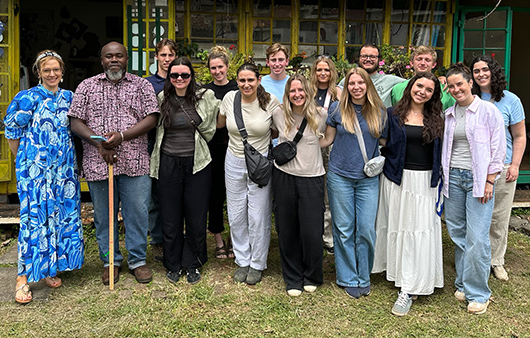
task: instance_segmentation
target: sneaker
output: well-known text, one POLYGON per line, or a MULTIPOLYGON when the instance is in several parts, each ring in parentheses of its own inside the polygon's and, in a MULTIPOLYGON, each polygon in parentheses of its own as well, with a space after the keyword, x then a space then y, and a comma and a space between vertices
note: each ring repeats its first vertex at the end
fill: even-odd
POLYGON ((288 291, 287 289, 287 294, 292 297, 297 297, 301 295, 302 293, 302 291, 297 289, 289 289, 288 291))
POLYGON ((489 299, 486 303, 470 302, 468 305, 467 309, 468 313, 475 314, 477 315, 482 314, 486 312, 490 302, 489 299))
MULTIPOLYGON (((110 278, 109 267, 109 266, 105 267, 102 275, 102 281, 104 285, 109 285, 110 278)), ((119 280, 119 272, 121 271, 121 267, 117 266, 114 266, 114 283, 117 283, 119 280)))
POLYGON ((397 316, 405 316, 409 311, 412 304, 412 299, 408 294, 403 292, 399 292, 398 297, 392 309, 392 314, 396 315, 397 316))
POLYGON ((356 298, 357 299, 361 297, 360 291, 358 287, 345 287, 345 290, 346 294, 352 298, 356 298))
POLYGON ((163 247, 161 243, 157 243, 155 244, 151 244, 151 246, 153 254, 154 259, 158 261, 163 262, 163 247))
POLYGON ((192 268, 187 270, 187 279, 188 283, 193 284, 194 284, 200 281, 201 277, 199 270, 196 268, 192 268))
POLYGON ((254 269, 255 268, 250 267, 247 275, 246 282, 249 285, 254 285, 261 281, 262 277, 262 271, 254 269))
POLYGON ((509 279, 506 271, 502 265, 497 265, 492 267, 494 276, 498 279, 502 281, 506 281, 509 279))
POLYGON ((463 291, 456 290, 454 294, 455 299, 460 302, 466 302, 466 297, 463 291))
POLYGON ((243 283, 246 282, 247 277, 249 269, 249 266, 245 266, 247 267, 239 267, 236 271, 233 277, 234 280, 239 283, 243 283))
POLYGON ((316 291, 317 287, 316 285, 304 285, 304 291, 312 293, 316 291))
POLYGON ((134 275, 137 282, 145 284, 151 282, 152 280, 152 274, 148 267, 146 265, 142 265, 132 270, 129 270, 130 273, 134 275))
POLYGON ((368 296, 370 294, 371 290, 371 288, 369 284, 367 287, 359 287, 359 291, 361 296, 368 296))
POLYGON ((166 275, 167 279, 172 283, 177 283, 179 280, 181 276, 182 272, 182 270, 180 270, 177 272, 168 271, 166 275))
POLYGON ((328 255, 334 255, 334 247, 326 247, 324 248, 328 255))

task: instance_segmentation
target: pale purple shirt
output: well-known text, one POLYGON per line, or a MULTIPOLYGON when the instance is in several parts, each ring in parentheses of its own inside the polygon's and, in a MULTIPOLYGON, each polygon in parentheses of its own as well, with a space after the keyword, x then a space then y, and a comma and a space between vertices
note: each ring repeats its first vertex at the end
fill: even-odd
MULTIPOLYGON (((110 82, 104 73, 84 80, 77 88, 68 115, 83 120, 88 127, 97 135, 115 131, 120 132, 131 128, 150 114, 159 112, 158 104, 153 87, 147 80, 127 72, 125 77, 117 83, 110 82)), ((114 174, 135 177, 149 174, 149 155, 147 149, 147 133, 137 138, 125 141, 115 149, 119 160, 114 165, 114 174)), ((87 181, 95 181, 108 179, 108 168, 97 147, 83 140, 83 149, 82 172, 87 181)))
MULTIPOLYGON (((482 100, 475 95, 474 100, 469 106, 466 111, 465 129, 470 148, 472 161, 473 187, 473 197, 483 197, 488 174, 500 173, 503 169, 506 151, 506 142, 503 117, 500 111, 491 103, 482 100)), ((456 125, 455 110, 455 105, 445 110, 445 126, 442 153, 442 157, 443 177, 444 181, 443 192, 446 197, 449 197, 449 175, 454 133, 456 125)))

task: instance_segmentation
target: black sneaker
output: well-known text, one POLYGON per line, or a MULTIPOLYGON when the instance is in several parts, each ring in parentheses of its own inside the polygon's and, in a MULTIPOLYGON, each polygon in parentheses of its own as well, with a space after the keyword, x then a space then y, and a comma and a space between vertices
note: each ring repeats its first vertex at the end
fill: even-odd
POLYGON ((193 269, 188 269, 187 274, 187 279, 188 283, 193 284, 194 284, 200 281, 201 277, 199 270, 196 268, 191 268, 193 269))
POLYGON ((328 255, 334 255, 334 247, 325 247, 325 249, 328 255))
POLYGON ((180 270, 177 272, 168 271, 166 275, 167 279, 172 283, 177 283, 179 280, 181 276, 181 270, 180 270))

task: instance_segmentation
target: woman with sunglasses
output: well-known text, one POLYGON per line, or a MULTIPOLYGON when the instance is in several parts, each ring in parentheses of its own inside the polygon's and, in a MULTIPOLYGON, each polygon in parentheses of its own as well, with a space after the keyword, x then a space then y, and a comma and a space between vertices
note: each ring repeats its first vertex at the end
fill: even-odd
MULTIPOLYGON (((322 107, 323 112, 327 115, 330 104, 339 100, 342 93, 341 88, 336 85, 337 79, 337 73, 334 62, 328 56, 319 56, 313 64, 310 70, 310 83, 315 95, 316 102, 318 106, 322 107)), ((324 215, 324 224, 323 245, 329 255, 334 253, 332 226, 331 215, 329 209, 329 200, 326 188, 325 190, 325 205, 326 209, 324 215)), ((326 171, 328 170, 330 147, 322 148, 322 154, 324 166, 326 171)))
POLYGON ((379 155, 379 141, 386 118, 386 110, 367 72, 359 67, 355 67, 348 72, 345 78, 346 87, 342 94, 340 102, 331 104, 325 135, 320 142, 321 148, 334 144, 330 154, 329 169, 327 176, 327 185, 333 224, 333 235, 335 251, 336 279, 337 284, 345 288, 345 292, 353 298, 370 295, 370 275, 373 265, 375 237, 375 222, 379 191, 379 176, 369 177, 364 173, 364 161, 355 129, 356 121, 360 126, 368 160, 379 155))
MULTIPOLYGON (((252 285, 261 281, 262 273, 267 267, 267 259, 270 239, 271 223, 271 213, 270 184, 260 187, 249 179, 244 154, 243 142, 235 120, 234 109, 234 101, 237 91, 233 91, 226 94, 221 105, 217 125, 218 129, 226 125, 229 135, 229 143, 225 161, 225 181, 227 193, 227 208, 235 259, 235 263, 239 266, 234 275, 234 281, 252 285)), ((261 79, 257 66, 250 63, 244 63, 237 71, 237 80, 241 97, 241 113, 248 136, 248 141, 260 154, 267 155, 271 138, 272 113, 280 104, 276 97, 266 92, 260 83, 261 79)))
POLYGON ((506 151, 506 142, 504 121, 500 112, 492 103, 482 100, 472 94, 473 79, 470 68, 459 62, 449 69, 446 76, 450 94, 456 99, 456 105, 445 110, 445 128, 442 147, 443 191, 445 197, 445 216, 448 233, 455 244, 456 289, 455 298, 459 301, 468 302, 467 311, 473 314, 481 314, 486 312, 491 294, 488 284, 491 260, 491 250, 489 233, 494 203, 494 188, 496 179, 503 170, 506 151))
POLYGON ((158 179, 158 190, 163 231, 164 265, 168 271, 166 276, 170 282, 175 283, 179 280, 184 268, 187 272, 187 281, 191 284, 197 283, 201 278, 199 268, 207 262, 206 237, 207 214, 211 181, 211 158, 207 143, 214 136, 217 111, 221 101, 216 98, 212 90, 199 89, 195 81, 195 72, 188 57, 179 57, 170 64, 163 91, 157 96, 161 102, 161 112, 157 130, 156 141, 151 160, 151 176, 158 179), (186 227, 184 236, 184 223, 186 227))
POLYGON ((386 159, 382 176, 376 224, 376 240, 373 273, 385 271, 387 280, 394 282, 401 290, 391 312, 397 316, 405 316, 409 311, 413 300, 418 295, 428 295, 433 293, 435 288, 443 288, 442 238, 440 217, 436 214, 436 204, 439 194, 441 143, 444 125, 441 97, 441 87, 437 78, 430 72, 417 74, 408 82, 401 99, 396 106, 388 109, 388 131, 386 139, 381 140, 386 146, 381 150, 386 159))
POLYGON ((473 93, 482 99, 493 103, 501 112, 504 120, 507 148, 503 171, 495 187, 495 199, 490 231, 491 253, 491 266, 495 277, 504 281, 508 280, 508 275, 504 267, 504 256, 506 252, 509 222, 519 169, 526 146, 525 113, 520 99, 514 94, 506 89, 507 84, 504 73, 497 61, 488 55, 478 56, 470 64, 473 72, 473 93))
MULTIPOLYGON (((225 176, 224 167, 225 158, 228 146, 228 132, 226 127, 217 129, 211 141, 208 143, 212 160, 212 186, 211 190, 208 214, 208 229, 214 236, 216 245, 215 256, 218 259, 235 258, 229 236, 228 238, 228 246, 222 237, 222 233, 225 229, 224 224, 224 206, 226 198, 225 176)), ((227 92, 239 89, 236 82, 227 78, 229 66, 229 60, 228 53, 225 47, 221 46, 215 46, 210 49, 207 61, 207 65, 213 78, 212 82, 203 86, 214 91, 216 98, 222 100, 227 92)))
POLYGON ((323 165, 319 140, 325 130, 327 114, 317 107, 313 98, 314 94, 310 88, 308 81, 301 74, 294 74, 288 80, 284 92, 283 107, 276 109, 273 113, 273 129, 279 132, 279 142, 292 141, 297 134, 305 118, 306 122, 302 137, 297 144, 297 154, 292 160, 280 166, 276 162, 272 176, 273 193, 274 201, 275 223, 278 235, 283 278, 287 286, 287 292, 289 296, 299 296, 303 291, 312 292, 323 283, 322 262, 323 258, 322 243, 322 229, 324 213, 323 207, 325 170, 323 165))

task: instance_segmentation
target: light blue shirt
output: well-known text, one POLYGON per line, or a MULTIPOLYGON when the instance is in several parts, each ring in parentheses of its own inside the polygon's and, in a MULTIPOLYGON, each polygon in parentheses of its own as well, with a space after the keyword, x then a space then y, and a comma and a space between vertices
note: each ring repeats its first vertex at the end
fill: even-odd
MULTIPOLYGON (((509 126, 519 123, 525 119, 525 115, 523 106, 519 98, 514 94, 506 90, 503 91, 505 96, 498 102, 493 102, 494 105, 499 109, 502 114, 504 122, 505 127, 506 139, 506 143, 507 147, 506 154, 505 164, 512 164, 513 140, 511 134, 508 129, 509 126)), ((481 98, 486 101, 489 101, 491 98, 491 94, 487 93, 482 93, 481 98)))
POLYGON ((270 75, 267 75, 262 78, 261 83, 265 90, 270 93, 277 97, 281 104, 282 102, 283 104, 283 99, 285 87, 289 77, 287 76, 282 80, 275 80, 270 77, 270 75))

